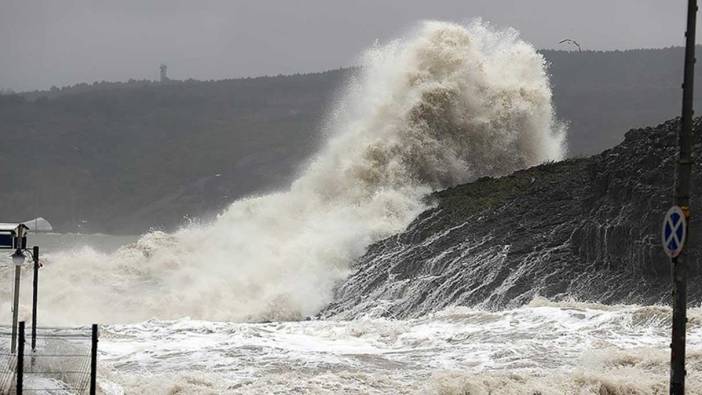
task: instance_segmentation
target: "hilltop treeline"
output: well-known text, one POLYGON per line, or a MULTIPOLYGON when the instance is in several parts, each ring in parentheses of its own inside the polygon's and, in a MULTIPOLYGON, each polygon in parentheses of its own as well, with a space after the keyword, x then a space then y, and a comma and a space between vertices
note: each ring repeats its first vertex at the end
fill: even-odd
MULTIPOLYGON (((288 184, 306 158, 320 146, 320 125, 337 92, 354 68, 313 74, 214 81, 171 81, 164 83, 145 81, 85 84, 52 90, 0 95, 0 174, 1 222, 44 216, 60 231, 123 233, 141 232, 151 227, 172 228, 190 219, 212 216, 235 198, 265 192, 288 184)), ((614 52, 586 52, 542 51, 548 61, 558 118, 569 123, 569 146, 571 155, 591 154, 618 143, 628 128, 660 122, 678 115, 681 100, 682 48, 614 52)))

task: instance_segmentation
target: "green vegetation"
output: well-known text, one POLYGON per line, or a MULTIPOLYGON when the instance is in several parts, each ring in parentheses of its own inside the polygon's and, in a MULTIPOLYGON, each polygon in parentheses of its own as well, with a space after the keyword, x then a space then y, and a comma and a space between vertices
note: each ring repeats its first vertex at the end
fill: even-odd
POLYGON ((544 189, 561 182, 564 174, 574 174, 582 169, 588 163, 587 159, 569 159, 559 162, 550 162, 517 172, 511 175, 497 178, 483 177, 471 183, 461 185, 434 193, 430 198, 438 200, 440 209, 449 210, 455 215, 465 218, 478 214, 486 210, 492 210, 504 205, 520 195, 539 194, 544 189))

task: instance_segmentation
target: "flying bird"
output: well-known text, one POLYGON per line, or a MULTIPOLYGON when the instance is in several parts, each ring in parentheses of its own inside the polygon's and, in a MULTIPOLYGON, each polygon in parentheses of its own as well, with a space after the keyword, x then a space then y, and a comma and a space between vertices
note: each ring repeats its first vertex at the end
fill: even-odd
POLYGON ((577 41, 570 39, 565 39, 561 41, 558 44, 569 43, 576 46, 577 47, 579 52, 582 52, 582 49, 580 45, 577 41))

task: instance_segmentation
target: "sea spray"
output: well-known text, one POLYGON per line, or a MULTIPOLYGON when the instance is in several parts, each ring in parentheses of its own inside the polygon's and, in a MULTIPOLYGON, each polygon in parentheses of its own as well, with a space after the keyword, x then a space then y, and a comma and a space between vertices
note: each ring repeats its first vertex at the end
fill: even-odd
MULTIPOLYGON (((440 22, 426 22, 406 37, 369 50, 361 57, 362 71, 349 82, 326 126, 327 142, 287 191, 236 201, 210 224, 191 225, 171 234, 153 232, 111 254, 101 254, 89 249, 53 254, 42 272, 40 305, 43 322, 114 322, 137 321, 151 318, 170 319, 186 316, 212 320, 272 320, 297 319, 316 312, 329 300, 334 284, 348 275, 351 262, 371 243, 403 229, 428 204, 422 199, 428 192, 485 176, 498 176, 548 160, 558 160, 563 156, 564 132, 555 119, 544 59, 512 29, 497 31, 478 20, 466 26, 440 22)), ((5 320, 10 309, 2 308, 5 320)))

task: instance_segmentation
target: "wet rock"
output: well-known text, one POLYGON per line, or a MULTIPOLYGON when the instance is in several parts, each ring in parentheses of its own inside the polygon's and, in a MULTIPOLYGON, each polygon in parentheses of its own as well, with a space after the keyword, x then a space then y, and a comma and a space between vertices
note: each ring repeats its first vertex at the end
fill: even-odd
MULTIPOLYGON (((670 265, 660 246, 660 224, 664 213, 673 202, 673 182, 677 145, 678 120, 673 120, 652 128, 630 130, 620 145, 594 156, 541 165, 497 179, 485 178, 436 193, 429 197, 436 205, 422 214, 403 232, 373 245, 356 264, 356 272, 338 286, 333 302, 320 314, 325 317, 350 318, 369 315, 404 318, 436 311, 451 305, 466 305, 495 309, 528 303, 535 295, 556 299, 570 298, 607 303, 667 303, 670 296, 670 265)), ((691 223, 689 263, 691 275, 689 289, 691 303, 702 303, 701 277, 702 241, 702 221, 694 214, 691 223)), ((692 212, 701 210, 702 176, 697 165, 693 175, 692 212)), ((697 133, 694 138, 694 154, 702 158, 702 138, 697 133)))

